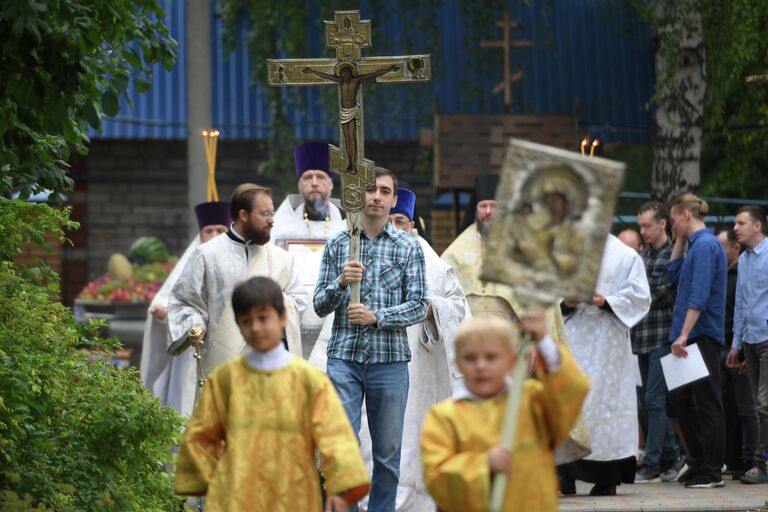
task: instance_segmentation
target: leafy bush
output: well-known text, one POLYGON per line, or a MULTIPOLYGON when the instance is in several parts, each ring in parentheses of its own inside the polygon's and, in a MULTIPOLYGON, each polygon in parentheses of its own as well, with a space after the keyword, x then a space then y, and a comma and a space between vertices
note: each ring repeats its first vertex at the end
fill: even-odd
POLYGON ((171 459, 169 450, 178 440, 183 420, 171 409, 165 408, 144 389, 135 370, 120 370, 90 355, 93 350, 112 352, 119 344, 116 340, 104 341, 95 336, 95 324, 84 326, 76 325, 69 309, 55 300, 59 284, 50 280, 52 272, 18 267, 11 258, 26 239, 40 239, 45 230, 52 230, 63 237, 63 228, 75 227, 66 210, 55 210, 44 205, 30 205, 0 198, 0 490, 0 510, 112 511, 170 511, 180 503, 173 493, 171 477, 162 469, 171 459))

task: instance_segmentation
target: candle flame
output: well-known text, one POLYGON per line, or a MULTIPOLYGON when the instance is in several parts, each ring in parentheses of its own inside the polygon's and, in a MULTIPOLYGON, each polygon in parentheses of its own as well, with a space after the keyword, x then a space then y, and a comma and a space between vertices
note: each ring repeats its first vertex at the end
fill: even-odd
POLYGON ((581 145, 583 147, 587 145, 588 143, 588 142, 587 138, 586 138, 582 140, 581 145))
POLYGON ((595 147, 599 146, 600 144, 600 143, 599 139, 595 139, 592 143, 592 146, 595 147))

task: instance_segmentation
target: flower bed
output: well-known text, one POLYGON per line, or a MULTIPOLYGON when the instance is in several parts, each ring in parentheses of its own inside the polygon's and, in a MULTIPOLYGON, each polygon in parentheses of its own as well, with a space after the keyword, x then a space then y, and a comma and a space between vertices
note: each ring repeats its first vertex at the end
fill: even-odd
POLYGON ((133 264, 132 277, 127 279, 113 280, 107 273, 87 284, 80 292, 76 298, 80 300, 89 301, 116 302, 150 302, 157 293, 179 258, 170 258, 169 262, 160 262, 141 265, 133 264))

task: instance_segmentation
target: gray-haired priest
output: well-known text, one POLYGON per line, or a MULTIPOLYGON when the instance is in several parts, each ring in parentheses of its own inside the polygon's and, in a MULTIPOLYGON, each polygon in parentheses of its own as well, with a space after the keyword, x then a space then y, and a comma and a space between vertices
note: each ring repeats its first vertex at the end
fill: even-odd
MULTIPOLYGON (((338 200, 330 198, 333 188, 333 183, 329 166, 329 154, 328 143, 312 141, 304 143, 296 147, 294 151, 295 167, 299 194, 289 194, 277 210, 271 239, 273 243, 294 255, 297 271, 309 297, 313 296, 315 285, 318 278, 323 249, 328 238, 346 228, 342 210, 338 207, 338 200)), ((326 327, 326 338, 330 336, 330 332, 333 322, 333 315, 320 319, 311 306, 306 308, 301 318, 301 332, 304 356, 309 355, 321 331, 326 327)))

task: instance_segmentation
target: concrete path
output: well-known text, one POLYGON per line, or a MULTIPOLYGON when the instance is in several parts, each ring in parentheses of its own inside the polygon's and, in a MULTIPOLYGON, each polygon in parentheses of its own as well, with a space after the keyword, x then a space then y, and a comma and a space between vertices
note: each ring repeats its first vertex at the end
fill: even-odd
POLYGON ((624 484, 619 487, 617 496, 609 497, 593 497, 587 496, 592 485, 577 481, 577 495, 560 499, 560 511, 599 512, 639 511, 668 512, 679 511, 698 512, 721 511, 768 512, 768 484, 747 485, 731 480, 727 474, 724 478, 726 484, 724 488, 710 489, 687 489, 680 483, 662 483, 624 484))

